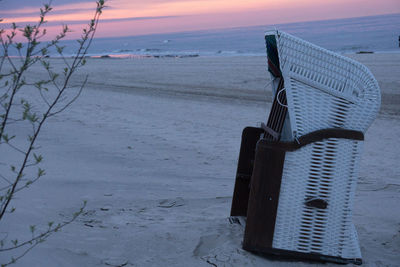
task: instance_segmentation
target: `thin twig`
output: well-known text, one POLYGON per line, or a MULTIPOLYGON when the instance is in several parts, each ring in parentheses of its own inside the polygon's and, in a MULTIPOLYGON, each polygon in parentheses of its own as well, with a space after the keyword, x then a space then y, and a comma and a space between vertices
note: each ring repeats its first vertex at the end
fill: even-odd
POLYGON ((75 102, 80 95, 87 82, 88 78, 88 75, 86 75, 85 79, 79 89, 77 94, 66 104, 59 110, 49 114, 49 117, 53 116, 63 111, 67 108, 74 102, 75 102))
POLYGON ((12 148, 16 151, 24 155, 27 153, 25 152, 21 149, 13 145, 9 142, 5 142, 5 144, 6 144, 12 148))
POLYGON ((10 184, 11 184, 13 183, 9 181, 6 177, 1 174, 0 173, 0 178, 1 178, 10 184))
MULTIPOLYGON (((12 187, 12 183, 11 185, 3 186, 5 187, 0 188, 0 191, 3 191, 12 187)), ((5 203, 5 202, 4 201, 4 203, 5 203)))
POLYGON ((23 247, 34 242, 37 242, 45 237, 47 237, 51 234, 58 231, 63 227, 73 222, 83 211, 86 206, 86 202, 85 201, 83 205, 80 209, 79 212, 76 212, 71 219, 67 221, 57 225, 55 227, 51 228, 51 227, 46 231, 36 236, 32 237, 32 239, 26 241, 14 246, 5 248, 0 248, 0 252, 8 251, 23 247))

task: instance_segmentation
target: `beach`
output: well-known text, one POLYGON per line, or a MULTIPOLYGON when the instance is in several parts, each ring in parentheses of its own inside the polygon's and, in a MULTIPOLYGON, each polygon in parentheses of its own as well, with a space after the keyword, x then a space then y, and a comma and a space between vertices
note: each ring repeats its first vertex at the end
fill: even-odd
MULTIPOLYGON (((80 207, 84 199, 88 201, 85 212, 72 223, 53 235, 18 261, 17 266, 320 266, 338 266, 332 263, 324 264, 301 261, 287 261, 253 254, 242 249, 243 225, 229 223, 229 217, 242 131, 245 126, 257 126, 266 121, 271 104, 271 92, 266 57, 254 56, 185 57, 181 58, 89 58, 72 83, 78 85, 88 73, 88 82, 80 97, 70 108, 48 121, 38 140, 44 158, 43 167, 47 174, 29 188, 18 193, 13 204, 17 210, 0 223, 1 232, 15 233, 20 240, 30 236, 29 225, 35 225, 39 229, 45 229, 49 221, 61 222, 69 219, 80 207)), ((382 104, 380 113, 366 134, 353 213, 355 226, 358 232, 364 266, 398 266, 400 262, 400 154, 400 53, 347 54, 367 66, 378 80, 382 93, 382 104)), ((44 76, 42 69, 36 68, 29 74, 31 79, 44 76)), ((62 59, 51 59, 53 66, 62 68, 62 59)), ((1 253, 0 262, 5 261, 13 255, 1 253)))

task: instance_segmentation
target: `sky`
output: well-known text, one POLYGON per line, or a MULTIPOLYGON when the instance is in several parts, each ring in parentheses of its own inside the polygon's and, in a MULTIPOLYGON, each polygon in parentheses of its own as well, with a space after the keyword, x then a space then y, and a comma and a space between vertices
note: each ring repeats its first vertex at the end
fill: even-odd
MULTIPOLYGON (((109 0, 105 2, 107 7, 103 12, 96 37, 106 37, 127 36, 200 30, 227 28, 246 26, 279 24, 295 22, 366 16, 395 13, 400 13, 400 0, 249 0, 245 1, 241 0, 109 0)), ((73 32, 69 34, 69 38, 77 38, 85 25, 93 15, 96 6, 95 1, 79 0, 71 0, 67 1, 53 0, 52 5, 53 9, 47 17, 49 38, 61 29, 60 25, 65 24, 69 25, 73 32)), ((33 24, 38 21, 39 9, 47 0, 0 0, 0 16, 3 20, 0 24, 0 28, 7 29, 12 21, 18 25, 33 24)))

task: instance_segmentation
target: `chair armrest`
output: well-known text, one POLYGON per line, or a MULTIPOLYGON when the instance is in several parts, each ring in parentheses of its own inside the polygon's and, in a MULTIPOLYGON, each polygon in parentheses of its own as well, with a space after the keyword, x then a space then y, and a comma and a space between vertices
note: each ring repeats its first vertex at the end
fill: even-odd
POLYGON ((364 140, 364 134, 359 131, 345 129, 335 128, 331 128, 325 129, 315 131, 302 136, 295 141, 289 142, 281 142, 273 141, 265 139, 262 139, 258 142, 257 147, 277 149, 287 151, 293 151, 298 149, 309 144, 331 138, 335 138, 348 139, 362 141, 364 140))

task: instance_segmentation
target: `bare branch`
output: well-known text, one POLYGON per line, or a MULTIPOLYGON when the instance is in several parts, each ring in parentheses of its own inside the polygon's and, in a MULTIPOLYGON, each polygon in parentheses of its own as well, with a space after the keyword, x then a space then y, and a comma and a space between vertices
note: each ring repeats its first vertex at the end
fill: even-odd
POLYGON ((5 191, 3 190, 9 189, 13 186, 11 185, 13 184, 5 186, 1 188, 0 187, 0 191, 5 191))
POLYGON ((37 242, 46 237, 47 237, 53 233, 58 231, 63 227, 73 222, 84 210, 86 206, 86 200, 78 212, 74 213, 71 219, 67 221, 57 225, 53 227, 50 225, 47 231, 41 233, 35 236, 31 239, 21 243, 20 244, 5 248, 0 248, 0 252, 8 251, 11 250, 23 247, 24 246, 32 244, 33 242, 37 242))
MULTIPOLYGON (((6 177, 1 174, 0 173, 0 178, 1 178, 7 182, 8 183, 12 185, 12 181, 11 183, 6 177)), ((0 188, 0 190, 1 190, 1 189, 0 188)))
POLYGON ((77 94, 66 104, 59 110, 49 114, 49 118, 51 116, 53 116, 63 111, 67 108, 74 102, 76 101, 79 96, 80 96, 82 91, 86 84, 88 79, 88 75, 86 75, 85 79, 79 89, 77 94))
POLYGON ((50 106, 50 105, 46 98, 43 94, 42 90, 40 89, 39 88, 39 92, 42 99, 46 104, 49 108, 50 106))
POLYGON ((13 145, 9 142, 5 142, 5 144, 6 144, 16 151, 22 154, 23 155, 27 154, 26 153, 26 152, 19 148, 13 145))

